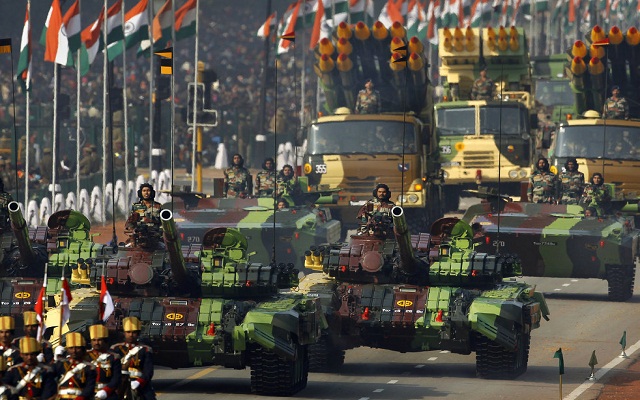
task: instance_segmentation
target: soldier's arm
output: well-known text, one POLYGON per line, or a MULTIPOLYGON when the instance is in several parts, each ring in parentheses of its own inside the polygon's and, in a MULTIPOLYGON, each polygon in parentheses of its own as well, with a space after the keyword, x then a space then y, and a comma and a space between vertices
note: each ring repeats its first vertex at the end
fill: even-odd
POLYGON ((112 374, 111 379, 105 388, 102 388, 110 395, 116 391, 119 387, 121 383, 122 377, 121 372, 122 368, 121 359, 114 354, 113 357, 113 361, 111 367, 112 374))
MULTIPOLYGON (((82 391, 79 397, 83 400, 92 400, 95 395, 96 375, 96 371, 91 364, 89 366, 85 368, 85 386, 82 391)), ((76 400, 81 400, 77 398, 76 398, 76 400)))
POLYGON ((529 201, 532 201, 533 189, 533 177, 534 176, 530 177, 529 182, 527 189, 527 196, 529 201))

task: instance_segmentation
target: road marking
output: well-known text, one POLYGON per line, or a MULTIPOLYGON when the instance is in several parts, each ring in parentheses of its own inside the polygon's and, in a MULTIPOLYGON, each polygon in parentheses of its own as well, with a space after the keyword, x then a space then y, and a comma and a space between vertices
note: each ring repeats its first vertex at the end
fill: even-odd
POLYGON ((572 279, 571 282, 579 282, 579 280, 577 279, 572 279))
POLYGON ((384 391, 384 389, 376 389, 372 392, 375 393, 380 393, 384 391))
MULTIPOLYGON (((564 397, 564 400, 575 400, 595 383, 597 382, 619 364, 625 360, 625 358, 616 357, 607 364, 602 368, 597 371, 594 375, 596 381, 587 381, 583 383, 579 386, 572 392, 568 396, 564 397)), ((636 352, 640 347, 640 341, 636 342, 636 343, 626 350, 626 354, 629 356, 636 352)))
POLYGON ((560 291, 563 289, 559 288, 555 288, 557 289, 554 289, 554 291, 560 291))
POLYGON ((421 365, 417 365, 413 368, 418 368, 416 369, 422 368, 426 365, 423 364, 419 364, 421 365))
POLYGON ((561 286, 565 287, 570 286, 570 283, 566 283, 561 286))
POLYGON ((398 380, 390 380, 390 381, 386 383, 388 384, 394 384, 398 382, 398 380))
POLYGON ((357 400, 368 400, 371 398, 367 397, 363 397, 359 399, 357 400))
MULTIPOLYGON (((169 386, 167 389, 178 388, 190 382, 190 381, 199 379, 212 372, 221 368, 220 366, 211 366, 194 374, 175 383, 169 386)), ((161 392, 157 392, 156 395, 160 395, 164 393, 161 392)))
POLYGON ((440 354, 446 354, 451 352, 447 350, 446 350, 442 350, 441 349, 440 354))
POLYGON ((434 361, 438 359, 438 357, 430 357, 429 356, 428 361, 434 361))

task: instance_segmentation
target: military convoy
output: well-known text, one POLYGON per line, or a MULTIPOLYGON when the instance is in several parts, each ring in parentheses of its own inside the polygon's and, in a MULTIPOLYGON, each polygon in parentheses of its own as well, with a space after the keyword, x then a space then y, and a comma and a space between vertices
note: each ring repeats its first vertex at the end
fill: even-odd
POLYGON ((306 276, 300 283, 300 291, 308 296, 320 299, 329 325, 319 343, 311 346, 310 363, 312 370, 332 370, 344 363, 344 350, 364 346, 403 352, 415 352, 431 350, 446 350, 461 354, 476 353, 476 369, 478 376, 485 378, 514 378, 526 371, 531 331, 539 327, 541 319, 549 314, 543 295, 530 286, 508 279, 521 274, 520 261, 515 255, 481 253, 474 250, 472 230, 466 223, 455 218, 445 218, 434 222, 431 232, 410 236, 403 208, 395 206, 391 212, 392 216, 375 214, 359 234, 351 236, 350 241, 334 243, 310 250, 304 266, 324 272, 306 276))
POLYGON ((351 229, 356 223, 353 217, 360 206, 371 197, 371 191, 379 182, 389 185, 393 201, 402 204, 410 218, 411 228, 415 232, 442 216, 443 210, 440 170, 436 160, 437 147, 432 130, 432 87, 427 76, 427 67, 421 42, 415 37, 407 38, 405 28, 395 22, 389 30, 379 21, 370 29, 360 21, 352 29, 345 23, 340 23, 333 41, 329 38, 321 39, 315 50, 317 61, 314 68, 323 91, 325 101, 322 114, 305 128, 307 141, 303 170, 311 185, 321 190, 339 188, 337 204, 327 205, 344 226, 351 229), (357 114, 353 112, 359 90, 367 79, 371 79, 380 98, 381 110, 377 113, 357 114))

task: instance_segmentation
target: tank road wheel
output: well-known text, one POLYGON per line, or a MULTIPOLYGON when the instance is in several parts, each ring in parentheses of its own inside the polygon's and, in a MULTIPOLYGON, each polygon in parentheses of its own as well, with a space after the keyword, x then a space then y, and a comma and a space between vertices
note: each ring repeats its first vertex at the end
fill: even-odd
POLYGON ((520 332, 517 341, 517 348, 513 351, 509 351, 499 344, 489 339, 482 335, 478 334, 476 338, 476 373, 478 377, 489 379, 513 379, 524 373, 527 369, 530 343, 530 334, 520 332))
POLYGON ((312 372, 332 372, 339 368, 344 364, 345 356, 345 351, 339 349, 333 344, 329 335, 322 335, 318 342, 309 346, 309 370, 312 372))
POLYGON ((253 349, 251 356, 251 390, 254 394, 274 396, 289 396, 293 395, 306 387, 309 369, 309 362, 306 346, 296 345, 296 352, 297 358, 293 361, 285 360, 271 351, 265 349, 260 347, 253 349))
POLYGON ((633 294, 635 271, 635 265, 613 265, 608 267, 607 271, 608 291, 608 297, 610 301, 622 302, 631 298, 633 294))

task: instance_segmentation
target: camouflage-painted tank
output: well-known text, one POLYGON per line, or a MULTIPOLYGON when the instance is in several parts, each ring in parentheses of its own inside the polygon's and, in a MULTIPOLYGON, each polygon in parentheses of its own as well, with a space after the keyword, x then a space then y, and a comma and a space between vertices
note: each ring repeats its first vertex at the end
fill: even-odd
POLYGON ((329 326, 318 344, 312 346, 310 362, 313 370, 332 370, 344 362, 344 350, 364 346, 403 352, 416 352, 430 350, 446 350, 460 354, 476 353, 476 369, 478 376, 486 378, 513 378, 525 372, 527 368, 531 330, 539 327, 541 319, 549 314, 544 297, 527 284, 506 279, 520 274, 519 260, 513 256, 475 252, 470 226, 455 218, 445 218, 434 222, 430 233, 410 235, 401 207, 393 207, 391 216, 378 215, 371 219, 359 235, 353 235, 349 242, 331 244, 308 253, 305 266, 322 270, 325 274, 311 274, 301 281, 300 290, 307 295, 320 298, 329 326))
POLYGON ((495 251, 498 244, 501 251, 514 252, 527 255, 522 261, 523 275, 528 276, 575 278, 597 278, 608 280, 608 299, 615 301, 627 301, 633 294, 636 264, 640 250, 640 231, 634 229, 633 217, 584 217, 582 207, 575 205, 557 205, 520 202, 511 202, 503 197, 483 194, 480 195, 491 200, 469 207, 462 219, 483 231, 479 251, 495 251))
MULTIPOLYGON (((164 246, 139 245, 120 247, 117 255, 97 260, 90 273, 92 287, 99 287, 103 271, 116 310, 106 323, 114 337, 120 335, 122 318, 136 315, 143 323, 141 336, 154 348, 154 364, 174 368, 215 365, 238 369, 251 367, 251 391, 263 395, 291 395, 306 387, 308 372, 307 346, 315 343, 326 323, 316 300, 306 298, 300 294, 280 295, 279 290, 297 285, 297 271, 292 264, 269 265, 250 262, 247 239, 238 231, 230 228, 218 228, 207 231, 200 244, 182 246, 171 210, 161 210, 164 246)), ((98 314, 99 293, 93 288, 84 292, 75 290, 69 327, 81 332, 98 314)), ((51 319, 54 324, 57 316, 52 312, 51 319)))
POLYGON ((321 198, 320 194, 308 193, 303 192, 297 200, 289 199, 290 208, 274 211, 274 200, 270 198, 235 199, 229 198, 212 198, 200 193, 174 193, 174 203, 165 207, 173 210, 176 223, 184 242, 198 245, 209 229, 217 227, 238 229, 250 241, 249 250, 254 253, 252 261, 267 264, 271 263, 275 253, 277 262, 301 264, 305 251, 311 246, 339 240, 341 233, 341 222, 331 218, 331 211, 322 206, 316 207, 314 203, 323 201, 331 201, 331 195, 321 198))

